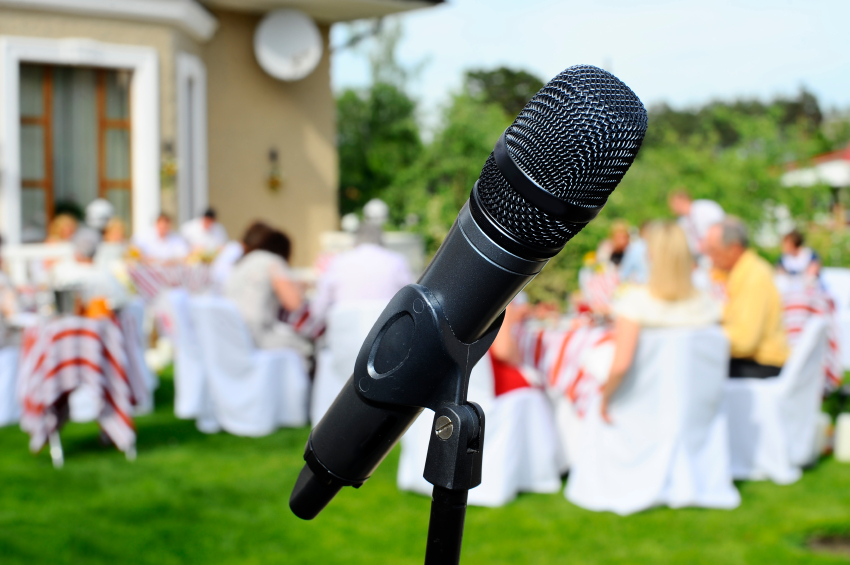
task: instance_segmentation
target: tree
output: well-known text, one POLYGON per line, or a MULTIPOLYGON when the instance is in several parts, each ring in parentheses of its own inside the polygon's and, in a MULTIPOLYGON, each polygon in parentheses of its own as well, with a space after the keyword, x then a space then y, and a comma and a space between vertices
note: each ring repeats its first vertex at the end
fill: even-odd
MULTIPOLYGON (((370 198, 381 197, 398 173, 411 165, 422 150, 419 129, 415 118, 416 104, 406 92, 405 87, 411 71, 402 67, 396 59, 395 52, 402 33, 399 20, 379 20, 372 28, 374 37, 368 55, 370 64, 371 86, 363 90, 346 89, 337 98, 337 142, 340 165, 340 210, 343 214, 359 210, 370 198)), ((366 36, 361 34, 355 36, 357 45, 366 36)))
POLYGON ((501 67, 490 71, 478 70, 466 72, 465 82, 465 90, 472 98, 477 99, 486 104, 498 104, 512 120, 533 96, 544 86, 543 82, 535 76, 523 70, 516 71, 505 67, 501 67))
POLYGON ((405 225, 424 235, 428 252, 433 253, 439 247, 480 174, 483 165, 493 148, 495 141, 512 120, 497 104, 482 104, 464 92, 453 97, 451 104, 444 110, 442 127, 412 165, 397 175, 391 187, 385 194, 392 211, 394 223, 405 225))
POLYGON ((337 98, 338 149, 340 164, 340 209, 342 213, 352 212, 362 207, 369 199, 381 196, 383 192, 392 182, 396 174, 410 166, 420 153, 421 145, 418 127, 414 118, 416 108, 414 101, 396 86, 384 83, 376 83, 366 93, 348 89, 337 98))

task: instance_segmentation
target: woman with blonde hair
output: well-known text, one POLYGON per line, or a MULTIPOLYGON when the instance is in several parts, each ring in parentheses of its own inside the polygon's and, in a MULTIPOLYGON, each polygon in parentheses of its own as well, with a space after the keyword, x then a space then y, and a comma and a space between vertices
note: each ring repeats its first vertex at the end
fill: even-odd
POLYGON ((649 260, 649 279, 646 285, 630 287, 615 302, 612 308, 612 315, 614 319, 614 354, 607 380, 603 387, 601 408, 603 417, 608 420, 607 410, 608 402, 621 383, 633 361, 641 328, 682 327, 700 327, 719 323, 722 311, 721 306, 705 293, 695 289, 691 281, 694 262, 685 233, 678 225, 672 222, 656 222, 648 228, 647 241, 649 260))
POLYGON ((77 230, 78 222, 76 218, 69 214, 61 213, 53 218, 48 227, 46 242, 51 243, 55 243, 70 242, 77 230))

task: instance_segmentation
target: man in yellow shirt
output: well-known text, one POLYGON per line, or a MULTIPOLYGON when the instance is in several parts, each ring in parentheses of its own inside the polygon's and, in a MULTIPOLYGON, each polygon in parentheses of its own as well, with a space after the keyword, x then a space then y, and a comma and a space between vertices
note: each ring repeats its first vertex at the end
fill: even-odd
POLYGON ((724 308, 722 326, 730 342, 731 350, 730 377, 764 378, 777 376, 789 353, 783 321, 783 311, 780 293, 774 283, 772 267, 748 247, 747 229, 739 219, 728 217, 721 222, 709 228, 704 242, 706 255, 711 258, 715 268, 728 273, 727 292, 728 300, 724 308))

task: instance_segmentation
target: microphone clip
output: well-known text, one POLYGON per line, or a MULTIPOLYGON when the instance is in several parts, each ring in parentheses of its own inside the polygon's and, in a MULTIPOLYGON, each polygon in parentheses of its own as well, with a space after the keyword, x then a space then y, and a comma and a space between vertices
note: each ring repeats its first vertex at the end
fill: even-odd
POLYGON ((368 401, 377 403, 428 408, 434 411, 435 415, 424 476, 431 484, 453 491, 466 490, 480 485, 484 438, 484 413, 479 405, 466 401, 470 372, 491 346, 501 326, 504 316, 503 312, 480 339, 470 344, 463 342, 454 335, 437 299, 427 287, 412 283, 397 293, 374 325, 357 358, 353 379, 358 393, 368 401))

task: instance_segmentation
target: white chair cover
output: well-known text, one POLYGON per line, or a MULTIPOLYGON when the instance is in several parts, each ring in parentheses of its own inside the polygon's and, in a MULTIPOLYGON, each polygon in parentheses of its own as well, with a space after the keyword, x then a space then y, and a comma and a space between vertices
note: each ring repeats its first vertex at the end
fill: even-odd
POLYGON ((820 274, 821 280, 828 293, 832 296, 837 310, 850 310, 850 269, 845 268, 823 267, 820 274))
POLYGON ((127 342, 128 362, 133 371, 137 373, 148 393, 144 401, 134 408, 134 415, 141 415, 151 413, 154 408, 154 391, 159 387, 159 380, 156 374, 151 371, 144 359, 144 353, 147 347, 144 330, 145 316, 145 301, 139 297, 125 304, 119 313, 119 321, 127 342))
POLYGON ((299 353, 289 349, 255 350, 249 332, 234 305, 224 298, 205 296, 190 299, 190 308, 192 319, 199 339, 214 419, 222 429, 236 435, 253 436, 267 435, 280 426, 301 426, 307 423, 307 399, 309 392, 309 378, 299 353))
POLYGON ((352 374, 357 355, 370 330, 386 306, 388 301, 376 300, 360 300, 336 303, 329 312, 325 336, 327 347, 318 352, 315 378, 310 407, 310 421, 315 426, 321 419, 352 374))
POLYGON ((184 289, 180 288, 166 292, 167 302, 166 306, 171 317, 171 333, 175 348, 174 371, 174 387, 175 391, 174 408, 177 418, 194 419, 210 411, 205 404, 209 402, 202 351, 190 309, 190 294, 184 289))
POLYGON ((817 456, 817 433, 824 382, 823 361, 827 346, 826 339, 827 323, 822 317, 814 317, 808 321, 798 342, 778 377, 765 379, 730 379, 725 386, 725 407, 729 422, 732 472, 736 479, 762 480, 769 479, 780 484, 794 483, 801 475, 801 467, 811 463, 817 456))
POLYGON ((658 505, 736 508, 740 502, 740 497, 732 482, 729 461, 728 433, 725 416, 722 411, 723 387, 728 370, 729 344, 719 327, 698 329, 645 329, 641 331, 634 362, 609 406, 610 425, 601 418, 598 399, 592 404, 582 423, 579 445, 565 492, 566 497, 578 506, 597 511, 611 511, 623 516, 658 505))
POLYGON ((850 370, 850 269, 845 268, 823 267, 820 277, 823 284, 835 303, 837 319, 839 327, 838 338, 843 366, 845 370, 850 370))
MULTIPOLYGON (((468 399, 480 404, 485 412, 485 442, 481 485, 469 491, 468 504, 479 506, 501 506, 513 500, 519 492, 554 493, 561 487, 558 465, 558 440, 551 408, 543 391, 535 388, 517 389, 494 398, 493 374, 489 356, 485 356, 471 371, 468 399)), ((434 415, 432 410, 425 410, 402 439, 402 448, 397 481, 399 488, 430 496, 433 486, 424 479, 423 475, 434 415)))
POLYGON ((16 347, 8 347, 0 349, 0 426, 4 426, 17 423, 21 415, 21 408, 18 391, 18 371, 19 349, 16 347))

